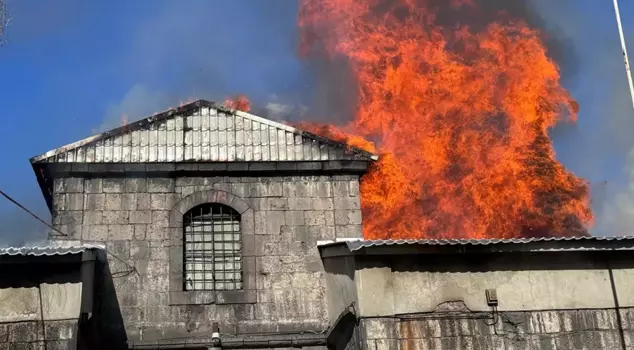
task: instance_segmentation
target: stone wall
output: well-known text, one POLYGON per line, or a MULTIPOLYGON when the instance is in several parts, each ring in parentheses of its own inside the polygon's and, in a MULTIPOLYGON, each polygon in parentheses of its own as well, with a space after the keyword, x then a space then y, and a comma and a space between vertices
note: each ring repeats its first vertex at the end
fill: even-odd
POLYGON ((0 323, 0 349, 31 350, 38 350, 42 349, 53 350, 60 350, 75 349, 77 326, 77 320, 63 320, 59 321, 46 321, 43 328, 41 321, 30 321, 6 323, 0 323))
MULTIPOLYGON (((328 325, 323 268, 316 245, 317 241, 342 237, 362 237, 358 176, 337 175, 332 176, 177 178, 68 178, 55 180, 53 199, 53 223, 55 227, 86 243, 105 243, 108 250, 126 262, 109 257, 110 271, 114 279, 118 301, 128 336, 132 340, 164 339, 209 334, 212 321, 219 321, 222 334, 242 335, 257 332, 278 332, 303 330, 320 331, 328 325), (170 280, 170 262, 182 259, 182 227, 173 227, 174 208, 190 198, 201 199, 195 193, 212 193, 223 193, 247 203, 243 216, 252 218, 253 234, 251 267, 245 260, 245 273, 254 278, 253 299, 224 303, 200 293, 175 302, 174 284, 170 280)), ((245 251, 250 246, 244 241, 245 251)))
POLYGON ((615 310, 589 310, 505 312, 499 312, 495 316, 491 313, 472 313, 448 314, 434 313, 408 317, 386 317, 361 319, 360 326, 362 336, 350 341, 348 349, 404 350, 409 349, 456 349, 477 350, 500 349, 512 350, 517 349, 546 349, 550 350, 577 349, 634 349, 634 309, 621 309, 622 325, 627 348, 622 347, 619 329, 615 310))

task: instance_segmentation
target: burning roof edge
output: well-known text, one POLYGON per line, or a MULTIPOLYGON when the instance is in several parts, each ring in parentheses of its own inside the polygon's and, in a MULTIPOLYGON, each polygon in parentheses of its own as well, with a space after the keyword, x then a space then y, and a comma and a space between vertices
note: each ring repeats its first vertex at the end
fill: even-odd
POLYGON ((111 130, 85 138, 81 140, 68 144, 35 156, 29 160, 32 164, 44 161, 47 159, 76 148, 97 142, 104 139, 120 135, 124 133, 141 129, 153 123, 169 119, 178 115, 190 113, 202 107, 213 108, 242 117, 294 133, 328 144, 339 147, 346 147, 355 153, 375 161, 378 160, 379 156, 361 149, 347 145, 341 142, 336 141, 277 122, 245 112, 224 107, 220 104, 205 100, 198 100, 177 108, 173 108, 111 130))
POLYGON ((634 250, 634 236, 603 237, 587 236, 577 237, 549 237, 502 239, 445 239, 379 240, 345 239, 340 239, 328 241, 319 241, 318 246, 323 255, 324 249, 331 248, 337 249, 339 253, 334 255, 357 254, 368 255, 414 254, 453 253, 531 252, 548 251, 599 251, 634 250))

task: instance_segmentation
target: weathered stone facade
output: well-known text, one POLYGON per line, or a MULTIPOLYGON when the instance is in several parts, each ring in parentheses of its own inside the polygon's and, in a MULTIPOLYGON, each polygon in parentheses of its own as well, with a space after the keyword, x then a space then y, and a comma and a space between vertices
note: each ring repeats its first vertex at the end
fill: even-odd
POLYGON ((55 227, 86 243, 102 243, 112 253, 133 267, 134 272, 123 262, 109 258, 112 276, 123 275, 113 279, 128 339, 145 341, 211 335, 212 320, 219 322, 222 333, 240 335, 266 332, 323 332, 328 326, 324 274, 316 241, 341 237, 362 237, 358 175, 331 175, 327 176, 206 177, 125 177, 55 178, 53 198, 53 222, 55 227), (181 221, 183 212, 203 202, 220 202, 232 206, 242 214, 242 226, 245 288, 242 294, 199 291, 186 293, 182 289, 183 229, 181 221))
POLYGON ((38 321, 15 322, 9 323, 0 323, 0 349, 31 350, 64 350, 74 348, 76 342, 77 320, 71 320, 53 321, 49 320, 44 322, 38 321))
POLYGON ((337 343, 339 349, 438 349, 499 350, 534 349, 634 349, 634 299, 632 288, 634 238, 577 237, 568 239, 500 240, 459 241, 455 240, 368 241, 320 242, 320 251, 326 271, 327 291, 331 315, 349 305, 357 317, 353 320, 337 321, 338 335, 331 343, 337 343))
MULTIPOLYGON (((545 349, 549 350, 562 349, 623 349, 615 311, 605 309, 536 311, 524 312, 474 313, 433 313, 409 317, 375 318, 361 320, 358 332, 362 334, 348 344, 348 349, 369 349, 386 350, 409 349, 454 349, 477 350, 502 349, 508 350, 525 349, 545 349)), ((634 309, 622 309, 621 313, 627 349, 632 349, 634 336, 634 309)))

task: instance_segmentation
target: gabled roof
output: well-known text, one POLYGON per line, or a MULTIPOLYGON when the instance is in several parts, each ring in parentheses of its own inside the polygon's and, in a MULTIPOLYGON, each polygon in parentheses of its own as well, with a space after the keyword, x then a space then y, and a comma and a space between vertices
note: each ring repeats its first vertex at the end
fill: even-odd
POLYGON ((209 101, 200 100, 195 102, 148 117, 138 121, 61 147, 32 158, 30 163, 142 163, 205 162, 296 161, 364 160, 369 161, 379 159, 376 155, 295 128, 287 125, 262 118, 242 111, 230 110, 209 101))

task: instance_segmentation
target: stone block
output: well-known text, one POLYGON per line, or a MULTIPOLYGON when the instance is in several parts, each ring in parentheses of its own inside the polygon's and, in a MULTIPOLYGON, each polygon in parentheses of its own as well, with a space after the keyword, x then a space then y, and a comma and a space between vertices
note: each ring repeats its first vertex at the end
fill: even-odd
POLYGON ((254 318, 260 320, 277 320, 277 312, 275 303, 259 303, 255 305, 254 314, 254 318))
POLYGON ((181 192, 182 197, 186 197, 196 192, 196 187, 194 186, 183 186, 181 189, 180 194, 181 192))
POLYGON ((70 225, 77 225, 77 224, 81 225, 83 222, 83 212, 79 210, 74 211, 70 211, 54 212, 52 218, 54 225, 59 225, 63 224, 70 225))
POLYGON ((131 248, 130 241, 120 240, 115 240, 107 242, 106 246, 109 251, 117 256, 122 259, 130 259, 130 252, 131 248))
POLYGON ((147 179, 145 178, 126 178, 125 181, 125 192, 132 193, 142 193, 147 191, 147 179))
POLYGON ((150 249, 149 242, 145 241, 130 241, 130 258, 134 260, 149 260, 150 253, 150 249))
POLYGON ((305 211, 304 214, 305 222, 307 226, 325 226, 327 223, 327 216, 332 216, 332 212, 328 211, 319 211, 316 210, 312 211, 305 211))
POLYGON ((354 180, 349 181, 349 186, 348 184, 349 190, 349 196, 354 197, 359 197, 360 195, 360 184, 358 179, 354 180))
POLYGON ((305 224, 304 215, 304 211, 289 211, 291 210, 284 212, 285 218, 285 225, 290 226, 296 226, 303 225, 305 224))
POLYGON ((151 209, 151 195, 147 193, 138 193, 137 196, 136 210, 147 210, 151 209))
POLYGON ((148 263, 148 268, 144 286, 149 291, 158 291, 169 292, 169 262, 165 261, 163 262, 155 261, 149 265, 148 263))
MULTIPOLYGON (((244 233, 242 237, 243 249, 243 257, 246 257, 255 256, 256 250, 256 235, 250 234, 244 235, 244 233)), ((262 235, 257 235, 260 236, 262 235)))
POLYGON ((150 250, 150 259, 148 260, 168 261, 169 257, 169 248, 167 247, 151 247, 150 250))
POLYGON ((64 179, 64 189, 66 193, 83 193, 84 191, 84 182, 82 178, 68 178, 64 179))
POLYGON ((103 193, 102 180, 101 178, 93 178, 91 179, 85 179, 84 182, 84 187, 85 193, 103 193))
POLYGON ((149 224, 148 226, 148 230, 146 234, 146 239, 152 241, 162 241, 171 238, 169 234, 169 228, 165 227, 161 227, 153 224, 149 224))
POLYGON ((94 193, 96 194, 86 194, 85 197, 84 206, 84 210, 104 210, 105 208, 105 194, 100 194, 94 193))
POLYGON ((167 201, 167 195, 162 193, 152 193, 150 199, 150 209, 155 210, 166 210, 170 209, 170 208, 167 201))
POLYGON ((285 198, 267 197, 269 198, 251 198, 250 200, 252 207, 256 210, 276 211, 277 210, 289 210, 289 201, 285 198))
POLYGON ((249 185, 250 184, 242 183, 231 183, 231 190, 230 192, 237 196, 242 198, 246 198, 250 196, 249 185))
POLYGON ((108 240, 108 225, 90 225, 85 227, 82 233, 82 238, 85 240, 102 242, 108 240))
POLYGON ((310 197, 332 197, 332 190, 330 182, 324 181, 296 181, 294 182, 283 182, 283 195, 290 198, 295 197, 301 197, 305 198, 310 197))
POLYGON ((116 193, 106 193, 105 196, 105 210, 121 210, 122 208, 122 194, 116 193))
POLYGON ((122 202, 121 209, 124 210, 134 210, 136 209, 137 201, 137 194, 133 193, 126 193, 122 194, 122 202))
POLYGON ((356 225, 336 225, 335 227, 335 231, 336 237, 333 238, 358 238, 362 237, 363 233, 363 230, 362 225, 358 224, 356 225))
POLYGON ((103 211, 84 211, 83 214, 83 224, 86 225, 96 225, 103 224, 103 211))
POLYGON ((356 210, 360 209, 360 198, 358 197, 335 197, 334 200, 334 209, 339 210, 356 210))
POLYGON ((169 227, 169 211, 165 210, 155 210, 151 212, 151 222, 153 227, 158 227, 165 228, 169 227))
POLYGON ((66 224, 64 225, 59 225, 57 228, 58 230, 75 239, 81 239, 82 237, 83 224, 66 224))
POLYGON ((67 196, 63 193, 59 193, 61 194, 53 194, 53 210, 60 211, 66 210, 67 205, 66 204, 67 196))
POLYGON ((288 198, 288 209, 291 210, 312 210, 313 208, 313 198, 288 198))
POLYGON ((332 210, 335 208, 333 198, 327 197, 318 197, 312 199, 312 209, 315 210, 332 210))
POLYGON ((119 178, 104 178, 106 179, 102 179, 102 184, 103 192, 108 193, 120 193, 124 192, 125 184, 125 179, 119 178))
POLYGON ((132 224, 150 224, 152 221, 152 212, 148 210, 137 210, 135 211, 130 211, 129 214, 129 223, 132 224))
POLYGON ((281 230, 281 226, 285 225, 285 217, 284 212, 280 211, 256 211, 255 214, 255 234, 280 234, 281 230))
POLYGON ((362 225, 362 215, 360 210, 335 210, 335 225, 362 225))
MULTIPOLYGON (((229 183, 224 182, 220 182, 218 183, 214 183, 211 187, 212 189, 220 191, 229 192, 231 191, 231 184, 229 183)), ((202 189, 205 190, 209 189, 209 186, 202 186, 202 189)))
POLYGON ((58 179, 54 179, 53 184, 53 193, 56 194, 64 194, 66 191, 65 192, 64 179, 62 178, 58 179))
POLYGON ((231 201, 229 204, 231 207, 239 213, 243 213, 251 208, 250 204, 240 197, 236 196, 233 196, 231 201))
POLYGON ((316 245, 317 241, 323 237, 328 237, 330 236, 329 232, 333 232, 334 228, 331 226, 299 226, 293 229, 294 239, 298 241, 312 245, 316 245))
POLYGON ((43 339, 42 331, 39 322, 33 321, 31 322, 20 322, 12 323, 9 327, 9 343, 28 342, 32 342, 43 339))
POLYGON ((164 178, 150 178, 147 182, 147 192, 152 193, 170 193, 174 191, 175 183, 174 179, 164 178))
POLYGON ((108 225, 108 240, 132 240, 134 233, 134 225, 108 225))
POLYGON ((129 223, 129 213, 131 212, 125 211, 105 211, 103 214, 103 222, 104 224, 113 225, 119 224, 120 225, 125 225, 129 223))
POLYGON ((134 240, 145 240, 148 228, 148 225, 144 224, 135 224, 134 227, 134 237, 133 235, 134 240))
POLYGON ((64 209, 69 210, 80 210, 84 209, 84 194, 82 193, 70 193, 66 194, 66 204, 64 208, 64 209))
POLYGON ((332 188, 333 196, 336 197, 342 198, 343 197, 348 197, 349 195, 349 181, 332 181, 332 188))

